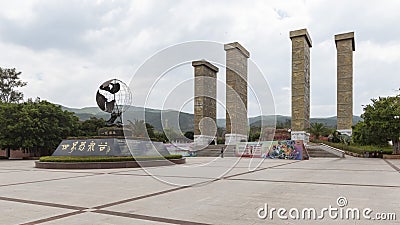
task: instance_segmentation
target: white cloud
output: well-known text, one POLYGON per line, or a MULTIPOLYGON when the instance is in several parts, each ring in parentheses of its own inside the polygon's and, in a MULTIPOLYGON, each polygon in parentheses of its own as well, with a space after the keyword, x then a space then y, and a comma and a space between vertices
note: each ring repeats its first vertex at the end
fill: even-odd
MULTIPOLYGON (((354 114, 362 113, 361 104, 368 104, 370 99, 382 95, 389 95, 399 88, 397 71, 400 71, 400 31, 397 27, 397 23, 400 19, 400 1, 394 1, 299 1, 152 1, 144 0, 139 1, 9 1, 0 3, 0 48, 2 52, 0 56, 1 67, 14 67, 23 72, 22 79, 28 82, 28 86, 23 89, 26 97, 34 98, 38 96, 53 102, 74 107, 93 106, 95 92, 100 83, 112 77, 116 77, 128 82, 135 71, 146 59, 159 50, 171 45, 185 41, 198 40, 210 40, 224 43, 238 41, 250 51, 251 58, 263 72, 271 87, 274 97, 277 114, 290 115, 291 54, 290 30, 307 28, 313 41, 311 52, 311 116, 332 116, 336 114, 336 51, 333 38, 334 34, 355 30, 356 50, 354 54, 354 114)), ((255 103, 251 102, 248 108, 252 108, 255 103)))

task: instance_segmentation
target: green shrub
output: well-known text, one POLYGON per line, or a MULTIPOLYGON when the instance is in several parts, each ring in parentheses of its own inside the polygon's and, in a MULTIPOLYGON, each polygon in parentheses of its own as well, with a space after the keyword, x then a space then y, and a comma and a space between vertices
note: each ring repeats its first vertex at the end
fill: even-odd
POLYGON ((365 152, 383 151, 383 154, 392 154, 393 150, 389 147, 382 147, 370 145, 346 145, 342 143, 336 143, 319 140, 318 143, 323 143, 330 146, 346 151, 352 152, 355 153, 362 154, 365 152))
POLYGON ((147 161, 152 160, 173 159, 181 159, 183 155, 169 155, 167 156, 138 156, 134 157, 130 156, 47 156, 41 157, 39 161, 42 162, 111 162, 132 161, 147 161))

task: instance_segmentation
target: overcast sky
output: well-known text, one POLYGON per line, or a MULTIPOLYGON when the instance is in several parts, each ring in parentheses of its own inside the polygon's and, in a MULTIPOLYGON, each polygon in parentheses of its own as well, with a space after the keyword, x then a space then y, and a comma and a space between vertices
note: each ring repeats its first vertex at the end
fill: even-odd
POLYGON ((359 115, 363 112, 361 105, 368 104, 371 98, 396 94, 400 86, 399 78, 400 64, 400 0, 371 1, 321 0, 307 1, 282 0, 272 1, 176 1, 72 1, 68 1, 0 1, 0 67, 8 68, 13 67, 22 72, 21 78, 29 84, 22 90, 27 98, 39 98, 70 107, 95 106, 94 96, 99 85, 105 80, 115 77, 129 83, 137 70, 147 59, 160 50, 179 43, 197 40, 213 41, 223 43, 238 41, 250 52, 252 61, 257 64, 269 83, 275 102, 275 110, 277 114, 290 115, 291 83, 291 42, 289 38, 289 31, 303 28, 307 28, 313 42, 311 53, 311 117, 336 116, 336 51, 333 35, 351 31, 355 31, 354 74, 354 114, 359 115))

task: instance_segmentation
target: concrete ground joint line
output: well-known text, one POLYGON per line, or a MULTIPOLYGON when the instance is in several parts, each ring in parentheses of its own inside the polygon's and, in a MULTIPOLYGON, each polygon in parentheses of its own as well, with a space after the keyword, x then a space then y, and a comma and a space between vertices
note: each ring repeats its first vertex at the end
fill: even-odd
POLYGON ((96 211, 93 211, 93 213, 97 213, 107 215, 117 216, 122 217, 138 219, 150 221, 160 222, 164 223, 175 224, 196 225, 211 225, 211 224, 182 220, 173 219, 161 217, 157 217, 145 215, 128 213, 119 212, 106 210, 100 210, 100 209, 96 211))
POLYGON ((80 214, 85 213, 84 211, 75 211, 73 212, 67 213, 54 216, 49 217, 42 219, 38 219, 40 220, 33 221, 26 223, 20 224, 23 225, 34 225, 43 223, 53 221, 55 220, 64 218, 80 214))
MULTIPOLYGON (((171 175, 156 175, 157 177, 161 177, 178 178, 185 178, 202 179, 212 180, 217 179, 223 179, 221 178, 209 177, 191 176, 172 175, 171 175)), ((147 177, 151 177, 154 175, 142 174, 134 174, 118 173, 119 174, 114 174, 112 175, 125 176, 140 176, 147 177)), ((196 183, 188 186, 194 186, 204 182, 200 182, 198 183, 196 183)))
POLYGON ((387 164, 395 170, 400 173, 400 168, 399 168, 395 165, 391 163, 391 162, 386 159, 383 159, 387 164))
POLYGON ((301 162, 299 161, 293 161, 295 162, 291 162, 277 165, 269 167, 261 168, 251 171, 244 172, 228 176, 221 178, 222 179, 230 179, 230 178, 238 176, 247 174, 261 171, 273 168, 276 168, 282 166, 291 164, 301 162))
POLYGON ((5 201, 16 202, 26 204, 38 205, 42 206, 46 206, 50 207, 67 209, 76 210, 83 210, 88 208, 84 207, 68 205, 53 203, 38 201, 21 199, 4 197, 0 196, 0 200, 5 201))
MULTIPOLYGON (((269 168, 271 169, 275 169, 280 170, 284 169, 289 170, 308 170, 315 171, 316 169, 320 171, 345 171, 362 172, 376 172, 376 170, 366 170, 348 169, 335 169, 313 168, 269 168)), ((398 171, 386 170, 378 170, 378 172, 388 172, 395 173, 398 171)))
POLYGON ((93 207, 90 207, 93 209, 100 210, 100 209, 109 207, 126 203, 131 202, 142 199, 156 196, 176 191, 190 187, 191 186, 183 186, 181 187, 175 188, 162 191, 149 194, 135 197, 121 200, 119 201, 109 203, 93 207))
POLYGON ((69 177, 57 178, 41 180, 35 181, 23 182, 8 184, 0 185, 0 187, 10 186, 21 185, 25 184, 38 183, 52 181, 68 179, 77 178, 92 176, 100 175, 98 174, 90 174, 88 175, 77 176, 69 177))
POLYGON ((235 181, 245 181, 262 182, 281 183, 303 184, 322 185, 328 185, 347 186, 366 187, 388 188, 400 188, 400 186, 392 185, 384 185, 364 184, 360 184, 342 183, 338 183, 322 182, 302 181, 292 181, 278 180, 258 179, 238 178, 231 178, 226 180, 235 181))

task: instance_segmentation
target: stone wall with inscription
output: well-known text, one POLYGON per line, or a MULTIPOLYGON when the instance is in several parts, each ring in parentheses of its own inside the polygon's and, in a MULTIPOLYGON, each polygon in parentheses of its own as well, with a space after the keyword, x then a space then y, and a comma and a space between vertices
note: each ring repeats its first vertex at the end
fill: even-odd
POLYGON ((87 139, 67 140, 63 140, 59 145, 53 154, 53 156, 152 156, 169 155, 169 153, 165 146, 160 142, 155 142, 139 140, 127 139, 107 138, 102 139, 87 139))

